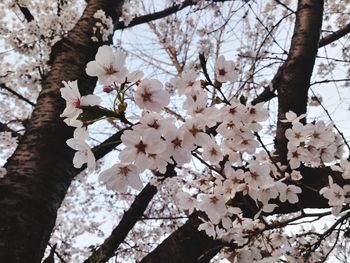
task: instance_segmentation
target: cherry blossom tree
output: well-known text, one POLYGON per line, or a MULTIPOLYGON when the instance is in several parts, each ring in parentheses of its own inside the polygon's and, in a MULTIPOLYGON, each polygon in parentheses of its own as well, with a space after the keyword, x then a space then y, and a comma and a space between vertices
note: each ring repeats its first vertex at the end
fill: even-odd
POLYGON ((156 2, 90 0, 85 2, 61 0, 47 2, 10 0, 0 6, 1 58, 0 80, 2 112, 0 116, 0 155, 5 164, 0 169, 0 262, 106 262, 110 260, 121 262, 317 262, 324 262, 349 236, 350 165, 346 123, 337 107, 348 109, 347 86, 350 72, 346 63, 349 59, 348 41, 350 29, 348 20, 350 5, 346 2, 311 0, 287 1, 267 1, 191 0, 156 2))

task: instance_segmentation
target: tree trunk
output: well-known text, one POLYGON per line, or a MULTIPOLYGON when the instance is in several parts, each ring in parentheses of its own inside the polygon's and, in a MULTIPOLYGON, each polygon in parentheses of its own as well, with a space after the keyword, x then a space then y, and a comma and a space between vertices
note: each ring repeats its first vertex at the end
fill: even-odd
POLYGON ((306 113, 308 98, 308 91, 310 86, 310 82, 318 49, 322 23, 324 1, 318 0, 299 0, 294 31, 288 57, 286 61, 282 66, 273 82, 273 88, 277 90, 278 94, 278 117, 275 144, 276 152, 280 161, 287 164, 287 140, 285 136, 285 131, 290 127, 290 123, 284 123, 280 121, 285 119, 285 112, 292 111, 299 115, 306 113))
POLYGON ((114 11, 114 19, 120 13, 122 1, 90 0, 82 16, 73 29, 69 32, 68 37, 61 40, 53 47, 50 58, 51 70, 42 82, 42 90, 39 95, 35 108, 26 131, 22 137, 16 150, 6 164, 7 174, 0 182, 0 262, 28 262, 35 263, 41 261, 56 219, 57 211, 73 178, 79 171, 72 166, 73 151, 66 144, 66 140, 72 136, 72 129, 66 126, 59 116, 65 107, 65 102, 61 98, 59 90, 62 86, 62 81, 79 79, 85 84, 81 94, 87 94, 92 92, 95 85, 96 79, 89 79, 85 73, 85 67, 87 62, 93 59, 98 47, 101 43, 92 42, 91 38, 95 21, 93 15, 98 9, 114 11))

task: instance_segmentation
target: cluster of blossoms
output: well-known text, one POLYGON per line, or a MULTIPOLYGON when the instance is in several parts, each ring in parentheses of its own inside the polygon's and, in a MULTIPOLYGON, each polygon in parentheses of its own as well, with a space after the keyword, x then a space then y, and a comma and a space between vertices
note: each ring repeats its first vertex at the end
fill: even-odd
POLYGON ((119 20, 123 22, 125 26, 128 26, 132 20, 137 14, 138 2, 133 0, 128 0, 130 1, 124 1, 122 8, 122 13, 119 20))
MULTIPOLYGON (((155 79, 144 79, 141 71, 129 72, 125 66, 126 54, 109 46, 101 46, 98 51, 94 61, 88 62, 86 70, 88 75, 97 77, 105 92, 116 92, 116 99, 112 110, 104 108, 102 116, 113 116, 121 121, 121 116, 125 119, 128 97, 140 110, 140 115, 132 118, 137 121, 121 136, 122 147, 118 157, 120 161, 100 174, 99 180, 106 184, 107 188, 121 192, 126 192, 131 188, 141 190, 143 185, 139 175, 147 170, 156 171, 166 177, 169 164, 180 168, 192 162, 201 164, 210 170, 188 186, 189 191, 179 191, 174 197, 181 208, 191 213, 194 209, 205 212, 206 216, 199 228, 211 236, 243 247, 251 241, 251 234, 268 230, 270 225, 261 219, 264 214, 270 214, 281 203, 297 204, 302 190, 297 184, 302 177, 298 171, 287 172, 286 167, 270 160, 268 153, 264 151, 257 153, 259 133, 262 129, 261 123, 267 120, 268 112, 262 104, 248 105, 234 99, 210 100, 208 85, 213 84, 213 89, 221 87, 223 83, 235 81, 237 74, 234 63, 226 60, 224 56, 219 56, 215 66, 215 81, 205 81, 200 79, 197 71, 189 68, 184 70, 181 76, 171 79, 170 82, 180 96, 184 96, 183 107, 186 112, 186 118, 176 118, 164 112, 170 101, 170 95, 164 88, 162 83, 155 79), (252 217, 245 217, 239 202, 235 201, 237 197, 249 199, 252 217)), ((341 140, 333 131, 331 125, 326 125, 322 122, 304 125, 299 122, 302 117, 290 112, 286 114, 287 122, 292 122, 292 128, 285 131, 288 142, 288 155, 291 169, 299 168, 301 162, 314 165, 328 163, 340 158, 343 152, 341 140)), ((62 114, 67 124, 76 127, 73 138, 68 140, 67 144, 77 151, 73 161, 76 168, 86 163, 89 169, 94 169, 95 160, 90 148, 86 142, 88 138, 87 127, 93 120, 86 120, 84 109, 88 107, 101 111, 100 98, 93 95, 81 96, 76 82, 65 82, 61 92, 67 103, 67 107, 62 114)), ((331 181, 330 186, 321 190, 321 194, 330 200, 330 205, 341 208, 346 199, 345 189, 337 189, 331 181), (343 196, 336 201, 333 196, 343 196)), ((263 257, 261 253, 251 249, 241 251, 241 256, 259 260, 263 257)), ((349 163, 341 162, 340 166, 333 167, 342 171, 344 178, 348 178, 350 173, 349 163)), ((274 255, 278 257, 294 248, 290 245, 274 255)), ((271 233, 271 240, 281 241, 279 233, 271 233)))
POLYGON ((302 162, 308 165, 312 165, 316 166, 333 162, 342 158, 344 153, 343 140, 340 135, 335 133, 333 130, 333 125, 331 124, 326 125, 323 121, 318 121, 314 123, 309 123, 304 125, 299 121, 303 116, 297 118, 294 112, 287 112, 285 122, 292 122, 292 127, 286 130, 285 135, 288 140, 287 149, 288 147, 288 158, 290 162, 290 167, 294 169, 298 168, 302 162))
MULTIPOLYGON (((292 127, 286 130, 285 134, 287 139, 289 140, 287 144, 289 164, 291 169, 297 169, 303 162, 305 165, 320 166, 340 160, 339 164, 330 166, 332 170, 340 172, 344 180, 350 179, 350 161, 342 159, 344 153, 343 140, 340 135, 334 132, 332 123, 327 125, 322 121, 320 121, 303 125, 300 121, 306 115, 298 116, 292 112, 288 112, 284 121, 292 123, 292 127)), ((345 203, 349 203, 350 199, 350 185, 339 186, 338 184, 334 183, 332 177, 329 175, 329 185, 321 189, 320 193, 324 198, 328 199, 328 203, 332 208, 333 215, 339 215, 345 203)))
POLYGON ((111 18, 106 16, 105 12, 102 10, 97 10, 93 17, 97 20, 94 27, 93 28, 93 33, 92 40, 96 42, 101 41, 99 40, 106 41, 107 41, 109 37, 113 34, 113 22, 111 18))

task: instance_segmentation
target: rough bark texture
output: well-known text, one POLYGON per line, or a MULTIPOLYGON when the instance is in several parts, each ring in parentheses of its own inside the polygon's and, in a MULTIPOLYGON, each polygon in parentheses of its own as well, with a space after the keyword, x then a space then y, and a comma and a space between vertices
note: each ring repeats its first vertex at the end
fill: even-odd
POLYGON ((210 262, 210 259, 218 253, 222 247, 220 241, 213 239, 206 235, 204 231, 198 231, 198 226, 203 222, 198 218, 197 214, 193 214, 185 224, 173 233, 166 239, 152 252, 145 257, 140 263, 195 263, 203 263, 210 262))
POLYGON ((278 94, 278 116, 277 129, 275 141, 276 154, 279 154, 279 160, 285 163, 287 162, 287 141, 285 137, 285 132, 290 126, 290 124, 279 121, 285 118, 285 113, 291 110, 298 115, 306 113, 309 87, 319 43, 322 22, 323 10, 323 6, 324 2, 320 0, 300 0, 298 3, 298 8, 296 17, 295 26, 288 57, 286 61, 279 70, 278 75, 273 84, 273 88, 277 90, 278 94))
POLYGON ((65 125, 59 115, 65 107, 64 101, 60 96, 59 90, 62 86, 62 80, 70 80, 81 79, 84 87, 80 90, 84 94, 91 93, 96 80, 88 79, 84 72, 86 63, 94 58, 98 45, 91 41, 92 28, 94 24, 93 14, 100 9, 112 11, 119 10, 122 1, 90 0, 81 18, 66 38, 57 43, 53 48, 51 54, 51 69, 42 84, 42 89, 28 125, 26 132, 22 137, 15 152, 5 165, 8 173, 5 178, 0 179, 0 262, 29 262, 33 263, 40 262, 42 258, 55 222, 57 210, 60 206, 70 184, 77 171, 72 165, 73 151, 67 147, 65 141, 72 136, 72 130, 65 125))

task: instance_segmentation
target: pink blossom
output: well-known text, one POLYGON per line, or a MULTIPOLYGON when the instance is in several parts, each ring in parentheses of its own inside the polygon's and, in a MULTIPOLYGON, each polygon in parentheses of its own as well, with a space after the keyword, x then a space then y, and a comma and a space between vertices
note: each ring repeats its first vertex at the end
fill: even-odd
POLYGON ((99 180, 106 184, 106 188, 110 190, 114 190, 123 193, 127 192, 128 186, 129 186, 137 190, 141 190, 143 186, 138 174, 136 165, 130 164, 123 164, 119 163, 114 165, 110 168, 106 170, 99 175, 99 180))
POLYGON ((104 85, 110 85, 114 83, 125 83, 128 72, 127 68, 124 66, 126 57, 126 54, 120 50, 114 51, 113 47, 105 45, 99 48, 94 61, 90 61, 87 65, 86 70, 87 75, 91 76, 98 77, 99 82, 104 85))
POLYGON ((168 93, 163 89, 163 85, 160 81, 153 79, 149 80, 144 78, 139 85, 134 95, 135 101, 140 108, 148 110, 157 112, 161 111, 164 107, 168 105, 170 101, 170 97, 168 93))

